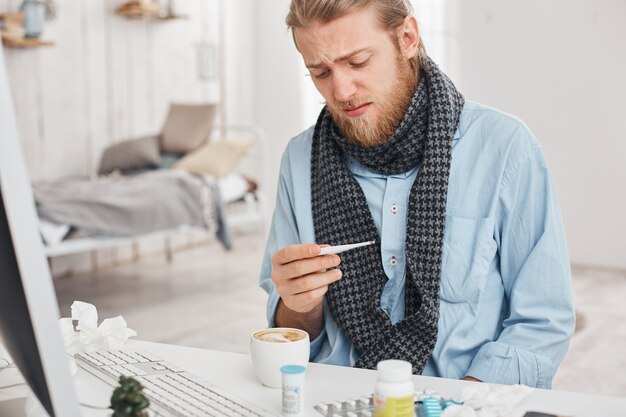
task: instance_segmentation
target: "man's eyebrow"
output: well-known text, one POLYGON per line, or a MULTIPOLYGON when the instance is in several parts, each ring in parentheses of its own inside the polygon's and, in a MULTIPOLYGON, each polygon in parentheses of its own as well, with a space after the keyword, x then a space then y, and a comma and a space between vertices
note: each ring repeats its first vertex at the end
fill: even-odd
MULTIPOLYGON (((352 52, 348 53, 333 60, 335 63, 347 60, 360 53, 363 52, 369 51, 371 49, 366 47, 367 48, 362 48, 352 52)), ((325 64, 321 63, 308 63, 307 62, 306 67, 310 69, 314 69, 324 67, 325 64)))

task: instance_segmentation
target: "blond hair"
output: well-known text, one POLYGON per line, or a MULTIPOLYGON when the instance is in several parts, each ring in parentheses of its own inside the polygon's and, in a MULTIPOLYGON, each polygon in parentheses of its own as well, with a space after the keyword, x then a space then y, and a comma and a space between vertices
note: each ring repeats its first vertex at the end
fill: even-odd
MULTIPOLYGON (((327 23, 333 20, 368 6, 374 7, 378 15, 380 22, 385 30, 394 31, 403 23, 406 16, 414 12, 409 0, 291 0, 289 11, 285 21, 289 29, 310 27, 315 22, 327 23)), ((411 58, 410 62, 414 69, 422 66, 427 56, 424 45, 420 36, 420 43, 415 57, 411 58)))

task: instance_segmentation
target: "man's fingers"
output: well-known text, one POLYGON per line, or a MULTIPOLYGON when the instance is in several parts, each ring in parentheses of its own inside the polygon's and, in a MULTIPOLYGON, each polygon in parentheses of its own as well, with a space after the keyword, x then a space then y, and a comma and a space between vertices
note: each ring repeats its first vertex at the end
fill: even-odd
POLYGON ((307 259, 303 259, 279 266, 281 275, 292 278, 305 276, 316 272, 321 271, 338 266, 340 263, 340 258, 336 255, 326 255, 322 256, 307 259))
POLYGON ((275 265, 281 265, 302 259, 311 258, 319 255, 321 249, 319 245, 315 244, 297 244, 295 245, 289 245, 279 250, 273 255, 272 260, 275 265))
POLYGON ((324 296, 328 289, 328 286, 324 286, 310 291, 294 295, 288 298, 288 302, 286 299, 283 299, 287 306, 293 310, 300 312, 307 312, 311 310, 321 303, 324 296), (293 308, 289 306, 292 304, 293 308))
POLYGON ((342 277, 342 272, 338 269, 333 269, 325 272, 312 274, 294 279, 288 281, 286 287, 288 293, 296 295, 315 290, 329 285, 338 280, 342 277))
POLYGON ((329 255, 319 256, 320 250, 320 245, 312 244, 303 244, 301 245, 290 245, 276 252, 272 258, 272 279, 286 307, 294 311, 305 313, 319 305, 328 289, 328 285, 341 279, 342 273, 337 269, 331 269, 340 264, 341 260, 338 255, 329 255))

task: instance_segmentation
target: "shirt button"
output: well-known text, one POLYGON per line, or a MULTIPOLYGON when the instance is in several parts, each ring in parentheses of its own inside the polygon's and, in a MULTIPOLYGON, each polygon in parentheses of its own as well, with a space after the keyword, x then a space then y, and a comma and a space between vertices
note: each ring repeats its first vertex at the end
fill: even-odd
POLYGON ((396 214, 398 210, 398 205, 394 203, 395 204, 392 204, 391 208, 391 212, 394 214, 396 214))
POLYGON ((390 262, 392 266, 396 266, 398 262, 397 258, 394 256, 392 256, 390 260, 390 262))

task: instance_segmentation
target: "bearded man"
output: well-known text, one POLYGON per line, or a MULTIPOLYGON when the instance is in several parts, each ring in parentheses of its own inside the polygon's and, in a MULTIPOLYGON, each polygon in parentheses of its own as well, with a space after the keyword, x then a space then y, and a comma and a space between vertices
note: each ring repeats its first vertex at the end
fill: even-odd
POLYGON ((394 358, 412 362, 413 373, 548 388, 565 354, 574 325, 568 254, 559 209, 549 171, 539 143, 518 118, 464 99, 451 81, 426 54, 419 35, 417 22, 405 0, 292 0, 286 21, 315 85, 327 102, 315 125, 291 140, 282 159, 277 200, 260 279, 261 286, 269 293, 268 314, 270 325, 305 329, 311 336, 311 361, 373 369, 380 360, 394 358), (340 245, 374 240, 376 244, 335 255, 320 255, 322 245, 340 245))

